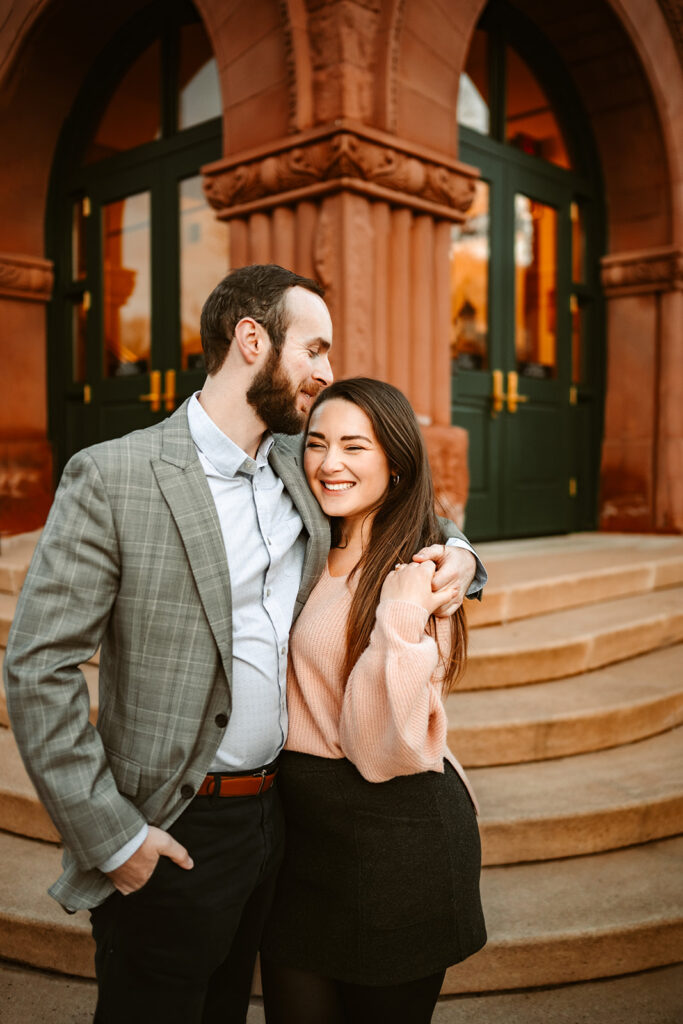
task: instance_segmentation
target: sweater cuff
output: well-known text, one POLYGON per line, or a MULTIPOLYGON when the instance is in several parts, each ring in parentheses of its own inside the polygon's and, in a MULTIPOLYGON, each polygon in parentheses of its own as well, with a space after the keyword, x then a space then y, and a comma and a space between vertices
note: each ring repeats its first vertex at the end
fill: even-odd
POLYGON ((419 643, 425 635, 425 631, 429 618, 429 614, 425 608, 418 604, 402 600, 391 599, 379 603, 376 615, 377 620, 384 628, 402 640, 411 643, 419 643))

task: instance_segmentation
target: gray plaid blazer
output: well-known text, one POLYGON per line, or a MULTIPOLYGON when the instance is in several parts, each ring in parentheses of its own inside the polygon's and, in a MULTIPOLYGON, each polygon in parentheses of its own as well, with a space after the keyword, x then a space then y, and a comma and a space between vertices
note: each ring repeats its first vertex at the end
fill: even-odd
MULTIPOLYGON (((67 465, 18 602, 5 658, 5 681, 12 728, 32 782, 64 841, 63 873, 49 892, 70 911, 95 906, 113 892, 113 884, 96 867, 138 833, 144 822, 166 829, 183 811, 206 774, 222 736, 219 716, 231 711, 232 633, 230 579, 216 508, 190 435, 185 404, 161 424, 79 452, 67 465), (89 724, 89 695, 80 666, 100 648, 98 726, 89 724)), ((329 549, 329 527, 302 474, 300 438, 278 436, 269 457, 300 513, 308 535, 302 579, 294 610, 297 616, 324 567, 329 549)))

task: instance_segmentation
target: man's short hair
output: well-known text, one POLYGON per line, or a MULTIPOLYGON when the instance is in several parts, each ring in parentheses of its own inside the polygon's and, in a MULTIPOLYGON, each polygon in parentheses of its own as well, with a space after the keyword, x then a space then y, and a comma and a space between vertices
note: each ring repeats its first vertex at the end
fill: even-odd
POLYGON ((289 324, 286 296, 288 290, 298 285, 322 297, 325 289, 314 281, 274 264, 247 266, 233 270, 219 283, 206 300, 202 309, 200 322, 201 338, 207 373, 211 375, 217 372, 224 362, 238 322, 245 317, 253 318, 265 329, 276 352, 281 351, 289 324))

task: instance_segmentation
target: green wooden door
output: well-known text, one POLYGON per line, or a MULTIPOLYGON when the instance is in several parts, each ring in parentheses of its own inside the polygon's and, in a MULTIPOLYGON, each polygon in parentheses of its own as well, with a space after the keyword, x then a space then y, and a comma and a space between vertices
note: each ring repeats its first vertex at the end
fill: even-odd
POLYGON ((97 103, 92 97, 100 82, 99 70, 77 105, 61 144, 61 156, 53 173, 49 244, 55 260, 56 277, 50 324, 51 430, 55 442, 57 471, 80 448, 153 424, 173 411, 204 379, 199 330, 201 304, 229 267, 227 227, 216 220, 203 195, 200 168, 221 156, 220 98, 216 68, 207 36, 193 9, 181 0, 151 9, 110 49, 113 66, 102 76, 108 84, 97 103))
POLYGON ((569 81, 553 63, 551 48, 522 17, 501 3, 491 3, 474 35, 459 95, 460 159, 478 169, 481 176, 466 223, 453 228, 451 254, 452 296, 452 420, 469 433, 470 490, 466 512, 466 532, 476 540, 558 533, 595 527, 603 381, 603 330, 600 299, 599 262, 603 224, 594 150, 569 81))

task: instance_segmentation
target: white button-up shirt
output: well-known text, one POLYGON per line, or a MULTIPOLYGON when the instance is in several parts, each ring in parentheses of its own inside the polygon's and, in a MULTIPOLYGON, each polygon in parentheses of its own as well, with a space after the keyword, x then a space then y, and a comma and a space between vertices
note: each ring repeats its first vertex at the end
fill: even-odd
POLYGON ((253 460, 215 425, 194 395, 188 406, 188 425, 215 502, 227 557, 232 607, 233 652, 232 665, 232 713, 212 765, 212 771, 247 771, 271 762, 281 750, 288 732, 285 688, 289 634, 303 567, 305 544, 302 521, 292 500, 266 458, 275 440, 266 434, 253 460))

